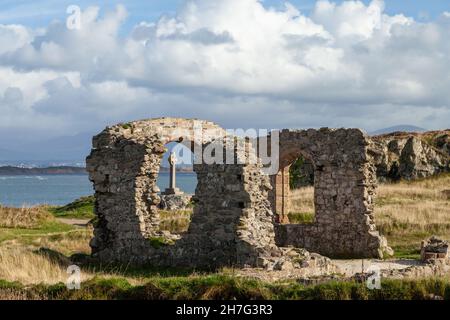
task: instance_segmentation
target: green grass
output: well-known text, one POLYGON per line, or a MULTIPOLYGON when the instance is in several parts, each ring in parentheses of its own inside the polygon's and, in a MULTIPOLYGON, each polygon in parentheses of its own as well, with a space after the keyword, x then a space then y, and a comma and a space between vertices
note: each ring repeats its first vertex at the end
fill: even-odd
POLYGON ((173 244, 173 242, 172 242, 167 239, 163 237, 154 237, 149 239, 150 243, 154 248, 158 248, 169 245, 173 244))
POLYGON ((7 288, 10 292, 27 290, 30 294, 51 299, 81 299, 85 300, 98 299, 128 299, 171 300, 185 299, 190 300, 215 300, 219 299, 230 300, 425 300, 438 296, 450 300, 450 279, 438 278, 423 280, 383 280, 380 290, 369 290, 364 283, 351 281, 341 282, 335 281, 317 285, 306 286, 295 281, 269 283, 255 280, 216 274, 205 276, 177 277, 164 278, 158 277, 148 279, 143 285, 133 285, 125 278, 94 278, 81 284, 81 290, 67 290, 64 284, 59 284, 47 286, 39 285, 25 287, 17 283, 9 283, 5 281, 0 281, 0 291, 7 288))
POLYGON ((315 214, 310 212, 304 212, 300 213, 289 213, 288 215, 290 223, 295 224, 300 224, 313 223, 314 221, 315 214))
POLYGON ((12 240, 16 239, 20 240, 25 243, 31 242, 34 238, 47 235, 63 233, 75 230, 73 226, 55 221, 46 221, 39 226, 35 228, 30 229, 20 228, 0 228, 0 243, 8 240, 12 240))
POLYGON ((82 197, 67 205, 59 207, 53 207, 48 210, 55 216, 61 218, 89 219, 93 219, 95 217, 94 212, 94 204, 95 200, 94 196, 90 196, 86 197, 82 197))
POLYGON ((187 231, 190 223, 193 210, 189 209, 187 210, 177 210, 175 211, 159 210, 161 220, 160 229, 169 231, 173 233, 182 233, 187 231))
MULTIPOLYGON (((394 254, 393 258, 401 259, 416 259, 416 260, 420 259, 420 249, 418 249, 416 245, 407 245, 405 246, 392 246, 393 251, 394 249, 394 254)), ((386 256, 386 259, 389 259, 393 257, 386 256)))

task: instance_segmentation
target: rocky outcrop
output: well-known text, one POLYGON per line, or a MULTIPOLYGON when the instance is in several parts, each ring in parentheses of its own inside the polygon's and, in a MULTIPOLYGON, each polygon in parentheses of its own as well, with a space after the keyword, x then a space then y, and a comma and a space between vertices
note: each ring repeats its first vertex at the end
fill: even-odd
POLYGON ((410 180, 432 176, 444 172, 450 172, 450 130, 440 131, 421 133, 404 133, 400 132, 372 137, 373 143, 370 152, 377 170, 377 176, 380 181, 387 180, 396 180, 403 179, 410 180))
POLYGON ((182 210, 186 210, 189 206, 191 202, 191 196, 184 194, 175 194, 171 195, 161 195, 160 198, 160 202, 158 206, 160 209, 165 210, 171 211, 182 210))

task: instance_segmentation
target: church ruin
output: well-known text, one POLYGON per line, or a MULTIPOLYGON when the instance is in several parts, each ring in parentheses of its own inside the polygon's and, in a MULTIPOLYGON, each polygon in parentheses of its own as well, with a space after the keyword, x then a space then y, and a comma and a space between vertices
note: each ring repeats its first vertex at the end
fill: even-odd
POLYGON ((279 172, 271 177, 273 189, 269 192, 273 210, 279 217, 281 224, 277 224, 277 241, 279 245, 286 246, 291 245, 332 257, 341 258, 364 258, 383 257, 383 251, 391 252, 384 237, 380 236, 376 228, 373 215, 375 191, 377 183, 375 169, 370 160, 368 153, 370 141, 360 129, 332 129, 324 128, 319 130, 281 130, 279 138, 279 172), (313 224, 290 224, 287 216, 289 212, 289 167, 300 156, 307 159, 314 165, 314 190, 315 218, 313 224))
POLYGON ((312 267, 330 269, 330 260, 317 254, 335 257, 381 257, 388 248, 385 239, 377 233, 373 218, 373 200, 376 184, 367 151, 369 141, 365 134, 356 129, 284 130, 279 132, 279 172, 271 177, 263 173, 263 166, 255 151, 255 143, 247 139, 231 136, 223 129, 211 122, 193 119, 159 118, 109 126, 93 139, 93 149, 87 160, 88 173, 95 190, 95 212, 98 218, 91 243, 93 257, 106 262, 118 262, 164 266, 201 267, 214 268, 228 266, 274 269, 312 267), (195 192, 196 204, 188 231, 180 236, 159 229, 159 189, 156 182, 165 147, 169 142, 180 142, 192 150, 209 150, 216 160, 232 155, 234 162, 212 163, 207 159, 194 163, 194 169, 199 181, 195 192), (312 225, 279 224, 286 221, 289 167, 300 154, 314 162, 316 219, 312 225))

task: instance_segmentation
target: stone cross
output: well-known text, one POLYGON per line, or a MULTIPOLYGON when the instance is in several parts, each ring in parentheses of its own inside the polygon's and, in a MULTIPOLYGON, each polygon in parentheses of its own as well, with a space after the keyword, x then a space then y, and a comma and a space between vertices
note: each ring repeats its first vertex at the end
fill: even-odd
POLYGON ((175 189, 176 187, 176 165, 177 159, 174 153, 172 152, 169 157, 168 160, 168 161, 170 165, 170 183, 169 188, 171 189, 175 189))
POLYGON ((176 165, 177 159, 175 155, 176 154, 172 152, 169 157, 168 161, 170 165, 170 179, 169 188, 167 188, 163 194, 168 195, 178 194, 183 193, 177 188, 176 187, 176 165))

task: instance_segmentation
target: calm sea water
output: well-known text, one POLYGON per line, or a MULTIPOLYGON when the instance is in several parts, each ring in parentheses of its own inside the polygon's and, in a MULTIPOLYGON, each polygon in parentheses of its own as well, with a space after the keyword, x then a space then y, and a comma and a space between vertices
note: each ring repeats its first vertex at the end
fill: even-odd
MULTIPOLYGON (((80 197, 93 194, 93 187, 87 175, 55 175, 53 176, 0 176, 0 204, 6 206, 12 206, 16 207, 27 206, 31 206, 40 204, 59 205, 64 205, 80 197)), ((197 182, 195 173, 179 173, 177 176, 177 186, 186 193, 194 194, 197 182)), ((160 173, 158 181, 158 185, 162 191, 169 185, 169 173, 160 173)))

